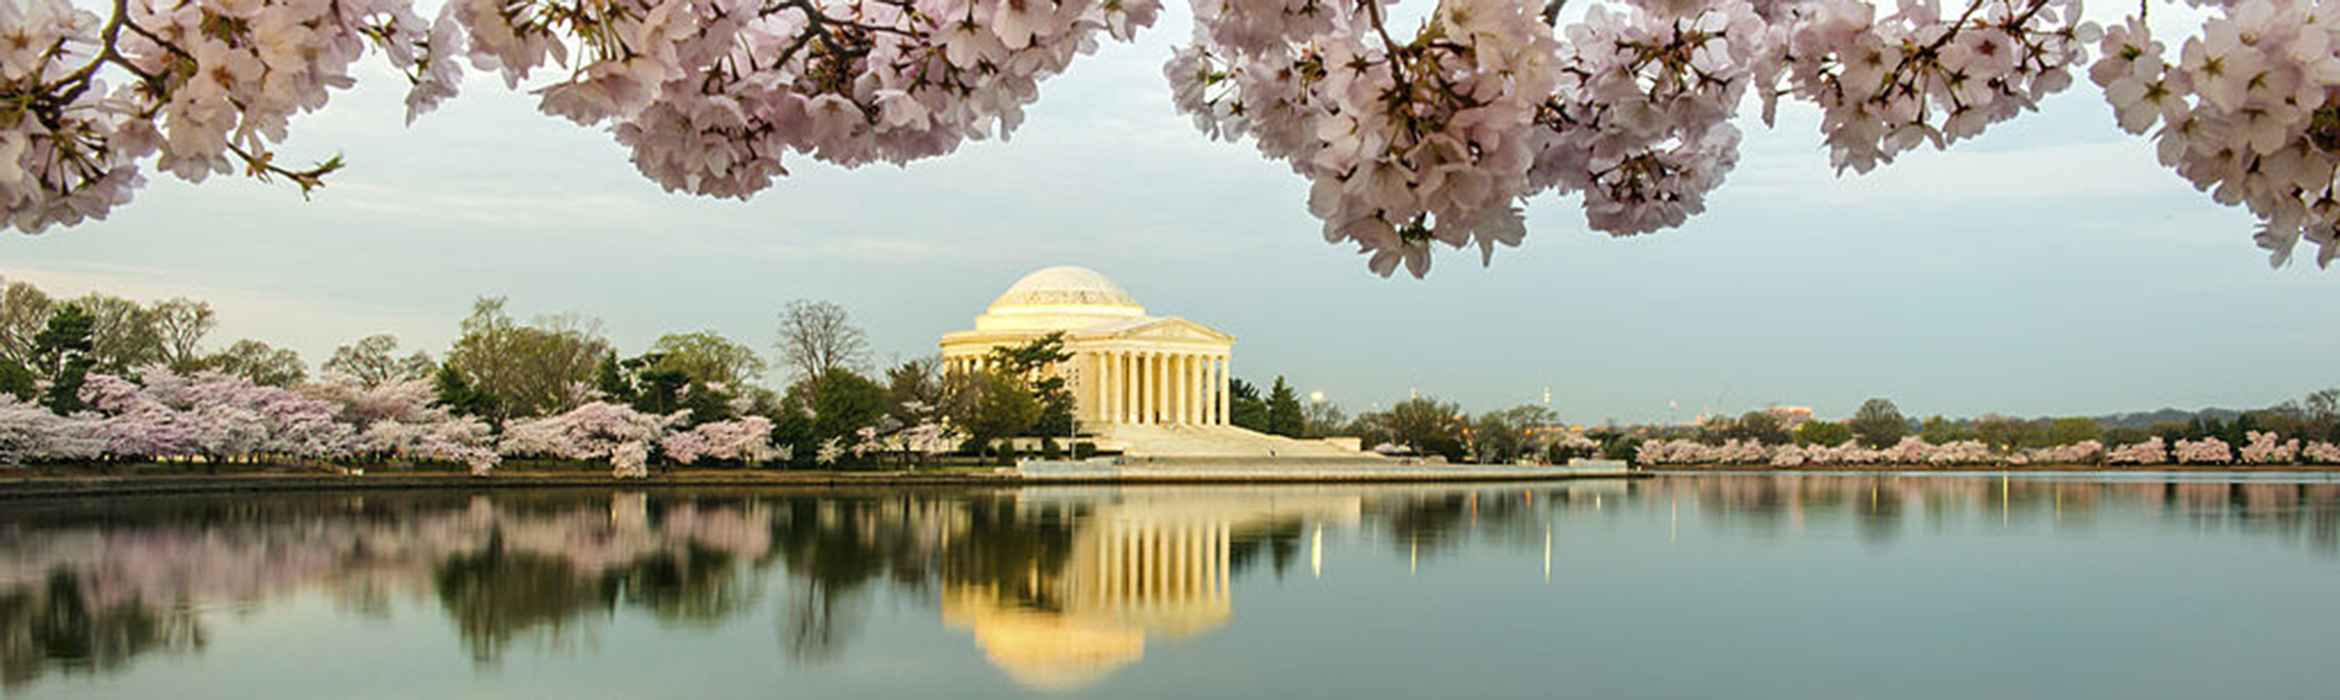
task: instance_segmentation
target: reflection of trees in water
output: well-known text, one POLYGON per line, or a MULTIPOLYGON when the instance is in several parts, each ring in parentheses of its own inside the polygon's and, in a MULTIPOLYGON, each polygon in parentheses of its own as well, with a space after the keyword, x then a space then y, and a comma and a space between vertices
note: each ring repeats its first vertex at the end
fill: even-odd
POLYGON ((1978 521, 2010 526, 2091 527, 2106 509, 2122 509, 2203 533, 2236 532, 2302 542, 2318 552, 2340 555, 2340 483, 2085 481, 2026 480, 2008 476, 1950 476, 1867 474, 1833 475, 1669 475, 1636 485, 1640 497, 1658 503, 1674 499, 1692 501, 1702 514, 1727 528, 1762 535, 1778 535, 1777 523, 1848 517, 1865 538, 1877 543, 1893 540, 1913 517, 1921 518, 1936 530, 1978 521))
POLYGON ((42 503, 0 514, 0 648, 10 684, 27 682, 54 668, 118 669, 143 651, 201 648, 194 603, 229 601, 261 602, 303 588, 320 588, 344 610, 384 618, 400 596, 436 596, 477 660, 492 664, 514 640, 536 636, 560 644, 587 630, 578 619, 624 606, 642 609, 668 625, 711 625, 753 606, 759 588, 742 569, 770 551, 771 528, 756 502, 664 499, 654 505, 639 493, 496 497, 366 496, 101 501, 83 510, 42 503), (93 652, 75 651, 76 629, 95 630, 84 636, 93 652))
MULTIPOLYGON (((1710 525, 1773 537, 1824 521, 1884 544, 1915 526, 1971 527, 1978 522, 2071 528, 2119 511, 2177 528, 2275 537, 2340 554, 2340 483, 2092 483, 1848 474, 1666 477, 1638 481, 1460 487, 1328 487, 1278 495, 1271 489, 1045 491, 906 490, 785 495, 712 492, 318 496, 106 502, 74 507, 33 504, 0 512, 0 680, 13 688, 55 671, 107 673, 146 653, 201 650, 204 637, 193 604, 224 601, 266 602, 297 590, 317 589, 359 615, 388 616, 400 599, 434 601, 461 634, 458 642, 482 664, 494 664, 518 644, 586 646, 613 615, 633 610, 671 626, 713 627, 757 608, 768 585, 781 648, 800 664, 842 655, 871 606, 891 596, 956 610, 987 630, 986 645, 1033 639, 1063 629, 1136 644, 1167 629, 1211 629, 1208 615, 1179 623, 1169 607, 1130 608, 1114 581, 1178 582, 1185 579, 1155 573, 1163 562, 1188 561, 1184 570, 1284 574, 1307 559, 1311 532, 1326 521, 1352 523, 1404 553, 1441 554, 1469 545, 1531 551, 1569 518, 1622 516, 1675 502, 1710 525), (1152 560, 1130 555, 1132 543, 1154 547, 1187 541, 1152 560)), ((1229 599, 1202 576, 1199 599, 1219 606, 1229 599)), ((1027 645, 1016 658, 1035 665, 1046 647, 1027 645)))
POLYGON ((131 658, 150 651, 179 652, 200 650, 205 642, 204 633, 190 609, 182 604, 154 608, 137 601, 124 601, 101 607, 90 607, 74 572, 53 573, 42 585, 26 586, 0 594, 0 688, 14 689, 32 681, 54 666, 69 673, 111 672, 125 666, 131 658))
POLYGON ((526 636, 554 648, 568 647, 581 636, 590 644, 593 626, 577 624, 581 618, 596 613, 606 616, 622 603, 645 609, 661 622, 708 627, 752 606, 755 592, 733 570, 733 556, 703 547, 686 545, 674 550, 655 552, 625 565, 599 572, 581 571, 565 558, 511 549, 499 538, 493 538, 476 554, 454 556, 439 566, 433 579, 440 603, 455 622, 464 645, 478 663, 494 665, 513 643, 526 636))
POLYGON ((859 617, 869 603, 866 593, 882 582, 909 591, 930 590, 943 548, 966 535, 974 507, 929 492, 900 492, 888 494, 845 494, 829 497, 797 497, 768 503, 776 558, 788 572, 790 590, 779 612, 781 638, 792 659, 802 662, 817 662, 835 658, 857 627, 859 617))

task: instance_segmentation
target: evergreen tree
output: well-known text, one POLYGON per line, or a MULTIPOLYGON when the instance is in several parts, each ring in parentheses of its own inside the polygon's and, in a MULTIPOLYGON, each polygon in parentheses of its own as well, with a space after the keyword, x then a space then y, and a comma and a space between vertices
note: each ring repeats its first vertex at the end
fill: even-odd
POLYGON ((1266 405, 1266 432, 1279 435, 1298 437, 1306 428, 1304 411, 1294 391, 1280 374, 1274 381, 1266 405))
POLYGON ((607 402, 632 404, 635 392, 633 385, 628 379, 614 351, 606 352, 596 371, 596 388, 607 402))
POLYGON ((1241 379, 1229 379, 1229 423, 1245 429, 1267 433, 1269 427, 1267 403, 1262 400, 1256 387, 1241 379))
POLYGON ((45 375, 51 383, 42 403, 60 416, 83 409, 79 393, 95 361, 91 356, 94 319, 77 304, 66 304, 57 310, 34 340, 36 371, 45 375))
POLYGON ((493 423, 497 414, 498 402, 497 397, 475 388, 453 364, 441 364, 434 378, 437 399, 434 404, 445 407, 456 414, 481 417, 493 423))

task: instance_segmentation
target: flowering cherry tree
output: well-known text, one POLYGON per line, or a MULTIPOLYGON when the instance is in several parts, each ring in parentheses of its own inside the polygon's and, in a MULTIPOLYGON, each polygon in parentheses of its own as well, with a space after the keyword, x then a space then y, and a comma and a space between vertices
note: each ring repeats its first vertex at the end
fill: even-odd
POLYGON ((2165 463, 2169 458, 2168 448, 2160 437, 2152 437, 2145 441, 2119 446, 2106 453, 2105 461, 2109 464, 2154 465, 2165 463))
POLYGON ((2175 460, 2183 464, 2225 464, 2233 462, 2234 456, 2229 444, 2213 436, 2197 440, 2180 440, 2175 443, 2172 453, 2175 460))
MULTIPOLYGON (((1522 242, 1524 203, 1545 193, 1578 198, 1591 228, 1622 236, 1674 228, 1696 214, 1737 163, 1743 113, 1770 123, 1783 99, 1817 108, 1821 141, 1839 172, 1866 173, 1915 148, 1946 148, 2026 112, 2085 73, 2102 91, 2120 128, 2150 139, 2162 163, 2222 204, 2245 207, 2261 221, 2253 237, 2281 264, 2305 238, 2323 266, 2339 255, 2340 25, 2308 0, 2192 0, 2207 16, 2196 34, 2160 38, 2144 20, 2153 0, 2108 25, 2083 17, 2078 0, 1903 0, 1888 6, 1855 0, 1610 0, 1564 23, 1559 0, 1415 0, 1415 23, 1397 20, 1395 0, 1194 0, 1194 38, 1164 65, 1174 102, 1210 138, 1244 140, 1312 183, 1307 203, 1328 241, 1356 245, 1374 272, 1426 274, 1433 244, 1493 250, 1522 242)), ((23 233, 105 217, 157 171, 192 182, 234 172, 313 189, 343 165, 338 159, 295 165, 279 152, 295 115, 322 109, 369 51, 405 75, 409 120, 456 94, 467 70, 491 73, 536 95, 545 113, 612 133, 644 175, 671 190, 741 199, 773 185, 799 156, 851 167, 941 157, 967 140, 1009 136, 1045 82, 1107 38, 1125 41, 1157 18, 1159 0, 450 0, 428 19, 408 0, 115 0, 103 16, 60 0, 0 0, 0 217, 23 233)))
POLYGON ((558 415, 519 421, 507 425, 500 451, 507 456, 547 455, 570 459, 607 459, 612 463, 613 475, 622 478, 646 477, 650 450, 672 426, 686 417, 687 411, 664 416, 639 412, 626 405, 594 401, 558 415))
POLYGON ((2242 461, 2248 464, 2266 464, 2289 463, 2297 460, 2301 451, 2301 442, 2297 439, 2284 440, 2281 435, 2270 431, 2246 431, 2247 443, 2239 449, 2239 455, 2242 461))

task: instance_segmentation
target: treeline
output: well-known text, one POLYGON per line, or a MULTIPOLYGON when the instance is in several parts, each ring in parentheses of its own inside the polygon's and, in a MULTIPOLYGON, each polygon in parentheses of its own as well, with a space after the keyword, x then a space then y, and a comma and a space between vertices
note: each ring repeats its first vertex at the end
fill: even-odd
MULTIPOLYGON (((206 302, 180 298, 149 304, 99 294, 59 301, 21 280, 0 288, 0 462, 374 463, 386 460, 459 463, 481 473, 507 458, 606 461, 629 476, 661 463, 843 467, 922 464, 955 452, 990 458, 1020 435, 1072 437, 1072 397, 1047 367, 1068 357, 1058 336, 995 351, 996 372, 945 375, 931 355, 872 371, 866 335, 837 304, 803 299, 781 311, 770 354, 711 331, 666 334, 636 355, 619 354, 595 320, 571 313, 516 320, 502 298, 481 298, 441 356, 403 351, 394 335, 372 335, 338 347, 314 377, 297 353, 247 338, 206 353, 217 316, 206 302), (777 391, 761 382, 775 368, 787 378, 777 391)), ((1084 452, 1086 444, 1048 440, 1042 451, 1084 452)))
POLYGON ((1844 421, 1814 420, 1783 411, 1765 410, 1703 420, 1692 426, 1603 426, 1580 431, 1563 429, 1557 416, 1546 407, 1531 404, 1470 415, 1458 404, 1429 397, 1410 398, 1381 411, 1344 419, 1336 408, 1312 405, 1301 422, 1301 436, 1353 435, 1382 452, 1440 457, 1453 462, 1508 463, 1522 460, 1561 463, 1577 457, 1599 457, 1651 464, 1766 464, 1780 466, 1847 464, 2241 464, 2340 463, 2340 389, 2326 389, 2267 408, 2240 412, 2227 421, 2206 412, 2185 421, 2161 421, 2146 427, 2110 426, 2093 417, 2018 418, 1994 413, 1971 419, 1906 417, 1888 398, 1869 399, 1844 421))

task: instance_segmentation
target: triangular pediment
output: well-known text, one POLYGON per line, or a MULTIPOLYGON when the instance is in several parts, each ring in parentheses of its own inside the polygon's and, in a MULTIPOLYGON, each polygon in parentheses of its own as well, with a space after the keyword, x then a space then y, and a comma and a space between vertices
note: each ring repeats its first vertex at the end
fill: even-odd
POLYGON ((1117 339, 1232 343, 1234 337, 1192 321, 1175 317, 1160 317, 1135 320, 1086 328, 1075 334, 1079 338, 1096 340, 1117 339))

